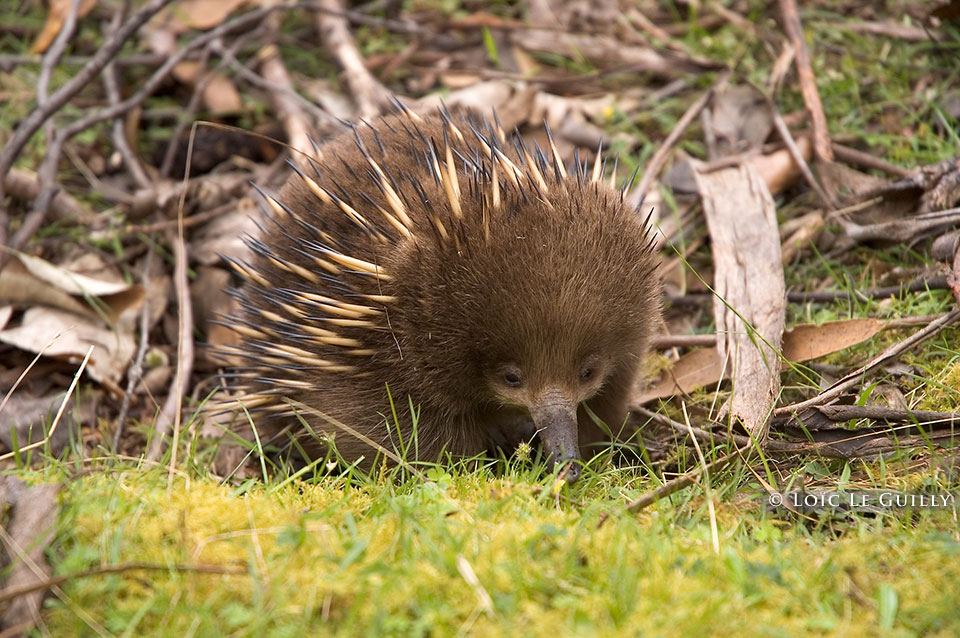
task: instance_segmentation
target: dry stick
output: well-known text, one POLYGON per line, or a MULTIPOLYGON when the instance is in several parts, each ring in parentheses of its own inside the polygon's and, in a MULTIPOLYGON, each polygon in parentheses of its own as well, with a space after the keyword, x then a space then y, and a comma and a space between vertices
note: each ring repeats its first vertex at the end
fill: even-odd
MULTIPOLYGON (((145 22, 173 0, 152 0, 146 4, 129 19, 122 27, 112 34, 98 51, 80 71, 56 90, 46 102, 35 109, 26 117, 0 152, 0 175, 5 175, 25 145, 49 117, 60 109, 95 77, 125 43, 145 22)), ((0 241, 4 245, 7 240, 7 215, 4 205, 3 185, 0 181, 0 241)), ((0 261, 0 265, 6 262, 0 261)))
MULTIPOLYGON (((273 11, 296 8, 297 4, 291 3, 265 7, 237 17, 196 38, 166 60, 134 95, 123 101, 77 120, 60 130, 48 147, 48 152, 40 171, 43 182, 50 185, 41 192, 18 232, 8 244, 15 248, 20 248, 35 234, 42 224, 51 202, 56 193, 53 178, 57 164, 64 142, 78 133, 98 123, 117 116, 138 106, 151 95, 176 65, 192 51, 226 34, 258 22, 273 11)), ((4 159, 8 153, 13 159, 24 144, 19 144, 15 153, 10 150, 14 148, 23 128, 42 109, 37 109, 27 118, 6 147, 0 153, 0 174, 4 174, 4 159)), ((57 91, 48 103, 54 102, 62 90, 72 84, 72 80, 57 91)), ((8 257, 0 251, 0 270, 4 266, 8 257)), ((125 33, 130 21, 116 33, 125 33)), ((2 209, 3 193, 0 189, 0 209, 2 209)), ((154 2, 168 2, 171 0, 154 0, 154 2)), ((0 222, 4 215, 0 210, 0 222)), ((142 9, 131 21, 141 14, 142 9)), ((100 59, 98 54, 93 60, 100 59)), ((95 70, 101 70, 102 65, 95 70)))
MULTIPOLYGON (((72 0, 64 23, 52 45, 44 56, 36 88, 37 107, 34 112, 40 111, 53 101, 48 94, 49 83, 54 69, 64 52, 75 31, 80 0, 72 0)), ((39 196, 34 205, 43 200, 44 210, 49 208, 55 194, 51 187, 55 180, 56 164, 59 160, 60 148, 51 143, 56 150, 56 157, 46 157, 43 165, 45 169, 38 171, 39 196)), ((9 221, 4 201, 3 183, 0 179, 0 246, 7 245, 9 221)), ((5 175, 16 156, 9 158, 9 163, 5 162, 6 151, 10 144, 9 142, 0 153, 0 175, 5 175)), ((48 144, 55 138, 55 123, 45 120, 41 122, 48 144)), ((8 252, 0 252, 0 271, 10 258, 8 252)), ((14 249, 21 247, 14 242, 14 249)), ((11 143, 17 138, 16 132, 11 143)))
MULTIPOLYGON (((36 90, 37 107, 42 108, 49 99, 49 85, 54 69, 62 57, 67 45, 75 33, 81 0, 71 0, 67 15, 63 24, 52 45, 44 56, 40 73, 38 79, 36 90)), ((55 133, 55 125, 52 119, 44 123, 44 133, 47 140, 52 139, 55 133)), ((41 181, 41 193, 44 185, 41 181)))
POLYGON ((818 411, 833 422, 842 422, 857 419, 869 419, 875 421, 889 421, 920 424, 918 425, 960 424, 960 412, 939 412, 923 410, 913 410, 883 406, 830 405, 816 407, 818 411))
POLYGON ((293 86, 285 67, 282 66, 282 59, 275 45, 270 45, 261 50, 257 57, 262 58, 264 67, 263 76, 259 75, 243 64, 237 59, 232 50, 217 46, 213 49, 216 54, 222 57, 228 67, 235 71, 238 75, 252 84, 268 92, 273 99, 290 102, 292 106, 300 110, 308 112, 323 129, 331 132, 340 130, 343 126, 335 117, 298 93, 293 86), (274 75, 274 69, 266 70, 271 60, 275 60, 283 69, 283 73, 274 75), (281 93, 283 96, 275 96, 274 93, 281 93))
MULTIPOLYGON (((181 226, 176 236, 171 233, 170 242, 173 248, 175 262, 174 281, 178 304, 178 350, 176 374, 163 407, 155 422, 154 433, 147 456, 148 460, 155 461, 159 459, 163 448, 164 438, 173 430, 169 480, 172 485, 176 463, 182 414, 181 406, 186 384, 192 372, 194 357, 194 346, 192 329, 193 323, 192 306, 189 292, 187 251, 181 226)), ((180 206, 180 217, 182 220, 182 206, 180 206)))
POLYGON ((385 87, 369 72, 350 32, 344 10, 343 0, 321 0, 314 4, 320 9, 316 15, 316 25, 325 46, 343 70, 344 78, 357 105, 361 118, 372 118, 379 114, 383 108, 389 106, 393 93, 385 87))
POLYGON ((814 190, 824 204, 831 209, 836 209, 838 205, 837 201, 823 189, 811 171, 782 116, 773 101, 768 95, 764 94, 765 99, 776 129, 792 158, 807 182, 814 190))
POLYGON ((159 169, 160 175, 165 178, 170 176, 176 156, 176 152, 179 147, 178 142, 183 132, 192 122, 200 106, 204 91, 208 85, 216 76, 221 64, 201 75, 200 71, 206 69, 214 42, 218 42, 219 38, 202 50, 197 66, 198 74, 194 81, 191 96, 185 108, 182 109, 178 115, 176 124, 172 132, 159 169))
MULTIPOLYGON (((693 485, 704 472, 713 472, 721 469, 743 453, 747 448, 751 447, 752 443, 735 450, 717 459, 706 465, 702 465, 695 469, 665 483, 656 489, 643 494, 626 505, 625 511, 636 513, 661 499, 689 486, 693 485)), ((601 527, 611 516, 611 512, 604 512, 598 521, 597 528, 601 527)))
MULTIPOLYGON (((31 171, 12 167, 4 178, 4 185, 6 192, 10 197, 26 202, 34 201, 41 192, 38 177, 31 171)), ((59 192, 51 202, 50 212, 54 219, 61 220, 67 220, 82 224, 93 223, 96 218, 96 214, 75 198, 67 193, 59 192)))
POLYGON ((128 412, 132 395, 143 374, 143 363, 149 344, 148 340, 150 307, 150 273, 154 251, 151 243, 148 252, 145 258, 142 278, 144 290, 144 296, 140 319, 140 330, 138 350, 134 361, 128 369, 127 376, 127 384, 119 413, 116 422, 116 427, 112 441, 112 451, 117 452, 128 412))
POLYGON ((856 370, 848 374, 836 382, 827 389, 816 396, 806 400, 778 408, 773 411, 774 416, 796 413, 804 409, 820 405, 837 397, 845 391, 857 384, 861 377, 890 359, 899 355, 929 338, 934 336, 960 318, 960 308, 955 308, 901 342, 889 347, 880 354, 856 370))
POLYGON ((810 116, 813 130, 814 151, 817 158, 822 161, 827 162, 833 161, 833 155, 825 116, 812 69, 810 57, 807 47, 795 0, 779 0, 783 21, 784 28, 795 50, 795 58, 800 86, 804 101, 810 116))
MULTIPOLYGON (((218 217, 237 210, 237 205, 235 201, 231 201, 227 203, 205 212, 192 215, 183 219, 183 227, 187 228, 207 222, 218 217)), ((122 228, 121 232, 126 235, 143 234, 149 235, 156 232, 174 229, 178 227, 179 220, 175 219, 170 219, 148 224, 129 224, 122 228)))
MULTIPOLYGON (((112 139, 115 147, 122 157, 125 168, 137 185, 142 189, 152 189, 152 183, 129 144, 122 116, 118 116, 114 118, 112 129, 112 139)), ((112 60, 104 68, 102 72, 103 83, 110 105, 119 103, 121 98, 116 63, 112 60)), ((120 20, 120 14, 116 13, 115 21, 120 20)), ((115 31, 118 25, 113 25, 110 31, 115 31)))
POLYGON ((57 429, 63 413, 68 402, 94 350, 95 346, 91 345, 88 350, 77 371, 65 395, 55 416, 49 431, 43 439, 35 442, 11 452, 0 456, 0 462, 13 457, 18 454, 46 445, 53 437, 57 429))
POLYGON ((901 295, 906 292, 923 292, 927 290, 947 289, 946 276, 940 275, 929 278, 920 277, 906 284, 851 291, 814 291, 808 292, 800 291, 788 292, 787 296, 790 303, 804 303, 808 302, 825 303, 844 300, 858 299, 862 300, 884 298, 901 295))
MULTIPOLYGON (((277 115, 282 123, 290 145, 302 152, 311 153, 314 147, 311 141, 310 126, 297 94, 293 89, 292 82, 275 43, 261 49, 262 62, 260 71, 263 76, 262 80, 268 84, 280 87, 269 92, 269 98, 277 115)), ((269 21, 271 40, 276 38, 278 27, 273 20, 269 21)))
POLYGON ((174 565, 143 563, 126 563, 122 564, 105 566, 68 574, 52 577, 41 582, 34 582, 18 587, 0 590, 0 605, 16 598, 33 592, 62 584, 77 579, 100 575, 114 574, 132 571, 138 571, 195 573, 229 575, 245 575, 249 573, 244 567, 229 567, 217 565, 174 565))
POLYGON ((688 335, 671 335, 669 334, 656 336, 651 339, 651 347, 655 349, 665 349, 677 347, 711 347, 716 345, 716 334, 688 335))
POLYGON ((958 306, 960 306, 960 244, 957 244, 954 249, 954 252, 951 270, 946 278, 946 282, 952 293, 958 306))
POLYGON ((897 166, 872 155, 850 147, 834 142, 830 145, 838 160, 863 167, 876 169, 901 178, 908 178, 912 176, 915 171, 897 166))
MULTIPOLYGON (((864 300, 897 296, 906 292, 919 292, 949 288, 945 276, 939 275, 929 278, 917 278, 908 283, 899 285, 849 291, 792 291, 787 293, 787 300, 792 303, 827 303, 855 298, 864 300)), ((712 299, 712 293, 700 292, 667 297, 667 301, 675 305, 691 304, 705 302, 712 299)))
POLYGON ((659 173, 671 150, 685 130, 706 106, 719 89, 726 84, 730 76, 730 71, 723 71, 708 91, 707 91, 685 112, 671 132, 651 158, 644 169, 643 175, 638 185, 628 198, 631 203, 639 205, 653 181, 659 173))

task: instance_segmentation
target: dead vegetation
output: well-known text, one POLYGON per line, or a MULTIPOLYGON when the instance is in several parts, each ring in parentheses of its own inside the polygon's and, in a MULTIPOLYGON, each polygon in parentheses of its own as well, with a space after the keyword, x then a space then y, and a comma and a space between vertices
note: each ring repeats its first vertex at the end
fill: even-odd
MULTIPOLYGON (((756 445, 771 456, 822 455, 839 458, 872 458, 901 447, 954 444, 960 401, 956 347, 932 381, 947 388, 946 399, 931 410, 903 356, 931 338, 953 343, 960 314, 960 105, 955 87, 958 3, 902 4, 889 13, 855 1, 834 9, 780 2, 678 3, 667 10, 652 2, 465 2, 449 13, 430 2, 375 2, 350 8, 341 0, 275 3, 256 0, 112 2, 52 0, 45 9, 28 0, 0 10, 0 104, 0 244, 0 346, 1 440, 19 455, 32 443, 57 456, 72 444, 74 454, 115 453, 178 464, 179 439, 196 437, 195 407, 223 383, 209 346, 231 343, 216 317, 230 310, 228 258, 243 261, 260 198, 251 182, 271 192, 288 173, 284 162, 322 153, 322 142, 345 130, 344 120, 375 119, 398 99, 416 109, 463 106, 495 112, 503 126, 540 140, 546 121, 565 160, 589 158, 603 146, 611 179, 631 184, 630 201, 654 209, 661 235, 668 318, 659 339, 659 375, 637 391, 636 412, 646 448, 662 468, 675 468, 676 446, 729 444, 740 451, 756 445), (822 95, 833 63, 854 67, 875 50, 892 57, 904 43, 921 44, 922 60, 896 104, 869 78, 852 90, 864 110, 841 119, 822 95), (803 37, 809 20, 826 41, 803 37), (903 264, 889 263, 896 254, 913 256, 903 264), (856 280, 835 270, 848 265, 856 280), (84 377, 72 387, 82 360, 84 377)), ((687 475, 633 508, 695 480, 687 475)))

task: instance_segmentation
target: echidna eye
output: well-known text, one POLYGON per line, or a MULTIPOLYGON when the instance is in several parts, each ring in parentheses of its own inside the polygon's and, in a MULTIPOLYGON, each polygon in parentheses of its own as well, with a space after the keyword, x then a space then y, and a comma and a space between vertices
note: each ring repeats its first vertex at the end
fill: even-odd
POLYGON ((519 371, 515 370, 508 370, 502 373, 502 378, 505 384, 510 387, 518 387, 522 384, 522 379, 519 371))
POLYGON ((583 382, 587 382, 594 378, 595 373, 595 369, 591 367, 586 367, 581 370, 580 379, 583 382))

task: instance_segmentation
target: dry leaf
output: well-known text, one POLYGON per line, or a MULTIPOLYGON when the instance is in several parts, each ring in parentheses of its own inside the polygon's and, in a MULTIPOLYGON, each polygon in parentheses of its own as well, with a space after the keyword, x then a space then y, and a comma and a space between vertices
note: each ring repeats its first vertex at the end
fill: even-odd
POLYGON ((38 306, 28 309, 17 326, 0 331, 0 341, 34 353, 44 352, 46 356, 64 358, 74 364, 79 364, 91 345, 95 346, 86 370, 94 380, 115 385, 121 378, 135 351, 136 345, 130 328, 122 321, 114 329, 72 313, 38 306))
MULTIPOLYGON (((38 54, 44 53, 54 41, 64 25, 72 7, 73 0, 49 0, 50 9, 43 27, 31 47, 31 53, 38 54)), ((97 0, 82 0, 77 15, 78 20, 89 14, 97 4, 97 0)))
MULTIPOLYGON (((3 586, 5 590, 25 588, 48 579, 52 572, 45 558, 45 552, 55 536, 59 510, 56 496, 60 485, 54 484, 27 486, 14 477, 7 476, 0 479, 0 511, 10 512, 2 524, 6 532, 4 539, 5 554, 10 557, 11 566, 3 586)), ((13 599, 4 613, 0 625, 5 630, 19 625, 25 634, 29 626, 40 622, 40 607, 46 591, 41 588, 13 599)))
POLYGON ((169 11, 162 14, 158 21, 162 20, 177 33, 190 29, 207 30, 220 25, 234 11, 247 5, 260 5, 265 3, 252 0, 181 0, 170 7, 169 11))
POLYGON ((21 254, 14 254, 7 266, 0 273, 0 302, 22 306, 41 305, 61 309, 93 319, 104 316, 112 321, 126 309, 140 304, 144 294, 141 286, 101 280, 67 270, 37 257, 21 254))
MULTIPOLYGON (((816 359, 850 347, 872 338, 883 328, 883 322, 870 318, 833 321, 818 325, 801 323, 783 334, 782 354, 786 360, 795 363, 816 359)), ((641 390, 634 399, 638 405, 657 398, 665 398, 678 393, 688 394, 697 388, 714 384, 729 377, 730 365, 723 369, 723 361, 715 348, 701 348, 682 355, 661 377, 653 386, 641 390)))
POLYGON ((171 74, 184 84, 194 86, 199 82, 203 82, 202 96, 203 102, 207 109, 215 114, 236 112, 242 109, 242 102, 238 91, 230 79, 219 73, 207 78, 203 69, 198 62, 186 61, 176 65, 171 74))
POLYGON ((796 362, 812 360, 857 344, 873 337, 883 329, 883 323, 876 318, 831 321, 820 325, 801 324, 784 333, 783 344, 783 355, 788 361, 796 362))

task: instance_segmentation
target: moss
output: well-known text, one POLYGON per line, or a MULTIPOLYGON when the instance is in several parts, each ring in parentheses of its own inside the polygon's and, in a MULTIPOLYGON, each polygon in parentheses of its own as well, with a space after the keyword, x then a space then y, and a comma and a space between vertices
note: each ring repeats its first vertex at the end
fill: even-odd
MULTIPOLYGON (((678 504, 664 501, 640 516, 619 515, 597 530, 598 513, 616 507, 618 501, 597 499, 581 513, 556 502, 531 485, 477 473, 451 474, 446 482, 348 486, 334 479, 286 486, 275 493, 260 488, 238 497, 231 489, 202 480, 179 480, 168 491, 164 474, 132 470, 114 476, 99 474, 82 477, 66 487, 64 523, 55 563, 65 568, 140 561, 164 564, 244 565, 247 575, 229 576, 184 572, 130 573, 71 581, 64 587, 73 604, 113 631, 149 635, 406 635, 442 636, 466 630, 471 635, 736 635, 749 625, 752 635, 954 635, 960 628, 955 603, 960 561, 944 559, 960 552, 950 516, 924 512, 908 525, 893 517, 861 518, 842 535, 770 517, 756 498, 716 502, 720 552, 715 554, 705 500, 695 491, 678 504), (891 628, 882 630, 876 597, 883 586, 894 592, 898 605, 891 628), (466 582, 463 563, 475 573, 480 585, 466 582)), ((52 635, 95 635, 92 629, 62 602, 52 601, 46 623, 52 635)))

